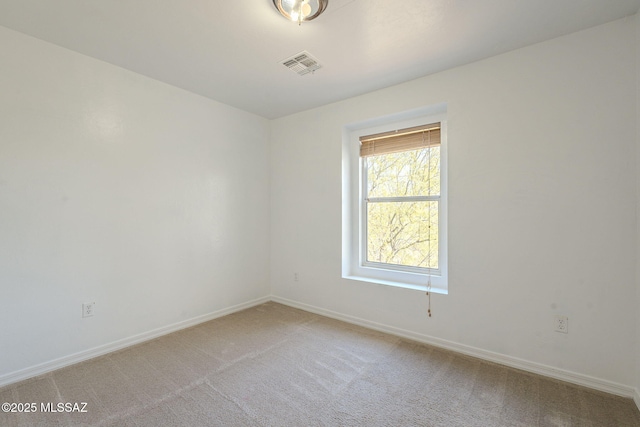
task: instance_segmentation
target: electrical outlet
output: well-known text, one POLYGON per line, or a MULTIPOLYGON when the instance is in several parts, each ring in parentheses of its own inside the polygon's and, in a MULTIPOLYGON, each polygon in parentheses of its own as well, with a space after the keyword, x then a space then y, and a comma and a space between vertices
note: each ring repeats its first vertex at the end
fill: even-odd
POLYGON ((95 302, 92 302, 88 303, 83 303, 82 306, 82 317, 90 317, 94 315, 94 310, 95 302))
POLYGON ((294 274, 294 281, 297 282, 299 281, 299 275, 296 271, 294 274))
POLYGON ((557 332, 564 333, 568 333, 568 317, 559 315, 555 315, 554 318, 555 331, 557 332))

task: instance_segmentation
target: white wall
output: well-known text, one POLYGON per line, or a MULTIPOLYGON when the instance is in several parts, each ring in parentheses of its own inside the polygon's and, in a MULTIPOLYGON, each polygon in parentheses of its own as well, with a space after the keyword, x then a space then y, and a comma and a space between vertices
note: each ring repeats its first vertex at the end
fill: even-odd
POLYGON ((268 121, 207 99, 0 27, 0 222, 0 377, 46 362, 269 295, 268 270, 269 201, 268 192, 268 121), (97 312, 93 318, 81 319, 81 303, 95 300, 97 312))
POLYGON ((635 16, 636 30, 636 92, 637 96, 636 109, 636 175, 637 179, 636 198, 637 205, 636 210, 637 230, 638 236, 636 254, 636 281, 637 289, 636 294, 637 298, 636 307, 636 320, 637 324, 636 331, 636 353, 635 357, 636 363, 635 388, 635 401, 640 410, 640 17, 637 13, 635 16))
POLYGON ((635 19, 625 19, 386 89, 273 121, 271 141, 271 283, 274 296, 421 335, 452 342, 622 385, 631 390, 636 363, 636 234, 636 188, 635 159, 636 123, 635 19), (426 318, 426 298, 421 292, 341 279, 341 133, 344 125, 442 102, 448 103, 449 169, 449 295, 434 295, 432 302, 433 318, 426 318), (554 333, 552 319, 555 313, 569 317, 569 334, 554 333), (299 281, 293 281, 293 272, 299 272, 299 281))

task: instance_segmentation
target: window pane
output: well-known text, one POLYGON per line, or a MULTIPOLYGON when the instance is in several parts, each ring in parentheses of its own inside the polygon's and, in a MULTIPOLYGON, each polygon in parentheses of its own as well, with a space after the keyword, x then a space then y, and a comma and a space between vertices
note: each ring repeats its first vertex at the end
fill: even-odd
POLYGON ((438 201, 424 201, 422 202, 401 202, 367 203, 367 261, 418 267, 438 268, 438 201))
POLYGON ((434 147, 376 156, 365 157, 367 164, 367 183, 368 197, 417 196, 440 195, 440 145, 434 147))

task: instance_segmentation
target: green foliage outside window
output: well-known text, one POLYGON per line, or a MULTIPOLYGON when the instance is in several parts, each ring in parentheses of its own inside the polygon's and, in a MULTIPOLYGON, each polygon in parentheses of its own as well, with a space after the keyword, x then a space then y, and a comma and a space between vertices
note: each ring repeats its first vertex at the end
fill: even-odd
POLYGON ((438 269, 438 210, 440 191, 440 145, 433 147, 367 157, 363 159, 367 170, 367 243, 366 256, 368 262, 438 269), (402 200, 408 196, 411 200, 402 200))

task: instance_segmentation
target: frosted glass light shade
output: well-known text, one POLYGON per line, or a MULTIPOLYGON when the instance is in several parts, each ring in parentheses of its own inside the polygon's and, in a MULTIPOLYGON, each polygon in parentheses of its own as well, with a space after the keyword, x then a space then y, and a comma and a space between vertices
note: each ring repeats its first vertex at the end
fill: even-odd
POLYGON ((275 6, 284 17, 292 21, 300 23, 312 20, 319 16, 326 8, 329 0, 272 0, 275 6))

